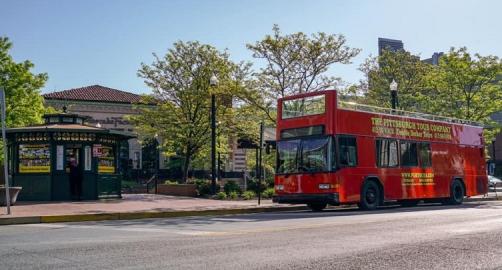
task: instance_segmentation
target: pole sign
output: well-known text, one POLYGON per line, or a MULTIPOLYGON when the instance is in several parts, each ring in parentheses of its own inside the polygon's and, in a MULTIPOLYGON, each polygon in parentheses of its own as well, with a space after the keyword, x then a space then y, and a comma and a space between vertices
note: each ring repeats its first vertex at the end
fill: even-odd
POLYGON ((3 151, 4 159, 4 168, 5 190, 5 198, 7 210, 7 215, 11 215, 10 204, 10 194, 9 185, 8 162, 7 148, 6 133, 6 126, 5 124, 6 116, 5 95, 3 87, 0 87, 1 116, 2 128, 3 151))

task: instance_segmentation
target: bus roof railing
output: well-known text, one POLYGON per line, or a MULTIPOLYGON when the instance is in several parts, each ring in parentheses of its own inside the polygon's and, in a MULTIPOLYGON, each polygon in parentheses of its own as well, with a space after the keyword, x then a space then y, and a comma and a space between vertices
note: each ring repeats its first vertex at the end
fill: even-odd
POLYGON ((392 115, 409 117, 419 119, 437 121, 458 124, 468 125, 480 127, 484 127, 484 125, 478 122, 468 120, 442 116, 433 115, 424 113, 407 111, 398 109, 386 108, 368 105, 360 104, 353 102, 342 101, 338 100, 338 108, 359 111, 378 113, 388 114, 392 115))

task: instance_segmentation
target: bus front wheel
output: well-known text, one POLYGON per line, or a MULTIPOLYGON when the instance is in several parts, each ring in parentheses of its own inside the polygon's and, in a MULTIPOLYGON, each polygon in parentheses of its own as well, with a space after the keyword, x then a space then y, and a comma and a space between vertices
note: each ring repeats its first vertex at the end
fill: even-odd
POLYGON ((363 186, 361 190, 361 196, 360 201, 358 205, 361 209, 366 210, 373 210, 377 208, 379 204, 381 198, 380 197, 380 190, 378 185, 373 181, 366 181, 363 186))
POLYGON ((327 207, 327 203, 310 203, 306 205, 312 210, 312 211, 317 212, 321 211, 327 207))

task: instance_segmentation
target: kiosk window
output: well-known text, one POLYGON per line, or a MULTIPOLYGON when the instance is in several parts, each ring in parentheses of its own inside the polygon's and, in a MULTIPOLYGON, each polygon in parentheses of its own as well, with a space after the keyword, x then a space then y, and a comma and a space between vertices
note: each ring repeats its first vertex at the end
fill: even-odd
POLYGON ((411 142, 401 141, 400 145, 401 153, 401 165, 404 166, 418 166, 417 144, 416 142, 411 142))
POLYGON ((430 143, 421 143, 417 146, 419 146, 419 150, 418 150, 420 161, 421 167, 425 168, 427 167, 431 167, 432 165, 432 156, 430 143))
POLYGON ((378 167, 394 167, 398 166, 398 151, 397 142, 396 140, 384 139, 377 139, 376 142, 377 164, 378 167))
POLYGON ((99 157, 98 158, 98 173, 115 173, 115 159, 114 150, 112 147, 106 146, 101 146, 100 152, 101 152, 99 157))
POLYGON ((49 145, 45 144, 20 144, 18 153, 19 159, 19 173, 50 173, 50 154, 49 145))
POLYGON ((339 150, 339 162, 340 166, 356 166, 357 164, 357 151, 356 138, 352 137, 347 137, 343 136, 338 138, 339 150))

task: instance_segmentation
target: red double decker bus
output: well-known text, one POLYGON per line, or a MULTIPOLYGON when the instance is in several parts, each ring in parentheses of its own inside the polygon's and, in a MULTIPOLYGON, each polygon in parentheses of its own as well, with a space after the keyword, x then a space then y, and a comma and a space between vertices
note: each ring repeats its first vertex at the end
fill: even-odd
POLYGON ((272 199, 278 203, 307 204, 312 210, 319 211, 329 205, 352 204, 357 203, 361 209, 373 210, 386 201, 396 201, 403 205, 415 205, 421 200, 432 200, 452 204, 462 204, 464 197, 487 193, 487 179, 484 153, 483 130, 481 126, 472 122, 417 113, 373 107, 338 101, 336 91, 330 90, 286 97, 278 100, 277 141, 277 168, 275 178, 276 196, 272 199))

